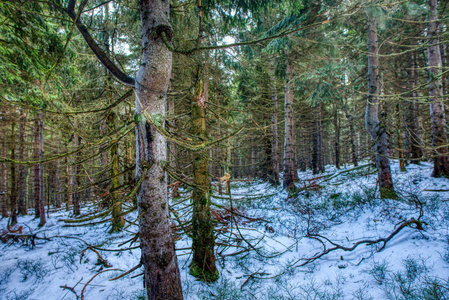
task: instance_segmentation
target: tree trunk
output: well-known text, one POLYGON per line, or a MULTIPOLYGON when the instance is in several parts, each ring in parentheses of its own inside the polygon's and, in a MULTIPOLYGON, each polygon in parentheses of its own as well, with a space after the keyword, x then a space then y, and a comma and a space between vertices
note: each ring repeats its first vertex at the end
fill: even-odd
MULTIPOLYGON (((21 215, 27 215, 26 189, 26 179, 28 170, 27 166, 23 165, 19 165, 18 168, 17 196, 18 208, 18 213, 21 215)), ((25 125, 26 119, 25 114, 21 114, 19 124, 19 145, 17 158, 19 162, 20 161, 25 160, 24 152, 25 144, 25 125)))
MULTIPOLYGON (((41 191, 40 174, 40 170, 41 164, 36 164, 33 166, 34 184, 34 198, 35 214, 35 218, 39 218, 40 214, 40 204, 39 206, 40 201, 41 191)), ((33 136, 33 156, 34 160, 39 160, 40 156, 39 155, 39 124, 40 120, 39 118, 39 114, 37 114, 34 119, 33 136)))
POLYGON ((340 127, 338 115, 338 109, 336 104, 334 104, 333 120, 334 126, 334 157, 335 165, 337 169, 340 169, 340 127))
POLYGON ((345 115, 348 121, 350 137, 350 144, 351 160, 354 166, 358 166, 357 151, 356 152, 355 140, 355 136, 354 123, 353 116, 349 111, 348 104, 348 100, 346 96, 345 97, 345 103, 344 107, 345 111, 345 115))
MULTIPOLYGON (((44 178, 44 164, 34 164, 34 187, 35 209, 35 216, 40 218, 39 227, 44 226, 46 222, 45 209, 44 203, 45 201, 44 178)), ((43 160, 43 113, 41 110, 36 116, 34 123, 34 160, 43 160)))
MULTIPOLYGON (((214 246, 215 245, 214 228, 210 211, 210 187, 208 169, 208 162, 207 149, 193 153, 193 179, 195 187, 192 196, 193 203, 192 226, 192 245, 193 255, 189 274, 207 282, 212 282, 218 280, 218 271, 215 265, 214 246)), ((193 87, 193 95, 191 105, 192 129, 192 134, 195 138, 197 142, 203 142, 207 140, 206 117, 206 103, 204 85, 203 80, 202 67, 198 66, 195 76, 195 81, 193 87)))
MULTIPOLYGON (((71 181, 72 196, 73 210, 73 214, 76 216, 80 214, 80 190, 79 192, 80 184, 80 176, 79 171, 80 167, 78 164, 74 164, 72 168, 71 181)), ((77 149, 80 145, 81 137, 76 133, 74 133, 73 138, 74 145, 74 149, 77 149)), ((80 157, 80 153, 78 152, 73 159, 74 163, 78 161, 80 157)), ((76 119, 73 126, 76 128, 78 123, 76 119)))
POLYGON ((428 56, 429 62, 428 71, 429 79, 428 84, 431 121, 431 127, 434 167, 432 174, 433 177, 449 176, 449 156, 447 144, 446 121, 445 110, 443 102, 442 83, 440 76, 442 63, 438 35, 438 0, 429 0, 429 5, 430 11, 429 20, 427 26, 427 31, 430 47, 428 47, 428 56))
POLYGON ((62 204, 61 199, 61 192, 60 173, 60 161, 58 160, 55 161, 54 168, 55 168, 54 173, 55 175, 53 181, 54 179, 55 204, 56 208, 61 208, 62 204))
MULTIPOLYGON (((118 189, 120 185, 119 178, 119 164, 118 147, 118 143, 114 143, 111 148, 110 152, 112 161, 111 174, 112 178, 111 183, 110 193, 112 198, 112 221, 110 233, 116 232, 120 231, 124 224, 124 218, 122 212, 121 200, 118 193, 118 189)), ((107 119, 108 123, 108 127, 111 132, 115 130, 115 112, 110 112, 107 119)))
POLYGON ((294 159, 295 155, 294 151, 295 147, 294 128, 294 119, 293 98, 293 94, 292 67, 291 62, 287 58, 286 73, 285 96, 284 108, 285 116, 285 122, 284 153, 284 174, 283 187, 290 190, 294 189, 294 182, 296 178, 295 161, 294 159))
POLYGON ((274 60, 272 60, 271 63, 270 77, 271 81, 271 97, 273 109, 271 119, 272 143, 272 177, 271 179, 273 184, 278 185, 279 183, 279 174, 280 170, 279 161, 279 152, 278 129, 278 117, 277 113, 278 107, 278 101, 276 85, 275 70, 274 60))
MULTIPOLYGON (((1 213, 2 217, 8 217, 7 193, 7 182, 6 163, 2 162, 0 164, 0 197, 1 213)), ((5 130, 1 130, 1 143, 0 154, 2 157, 6 157, 6 137, 5 130)))
POLYGON ((379 103, 379 70, 377 30, 377 23, 374 19, 370 18, 367 21, 368 53, 368 91, 365 118, 365 126, 373 142, 376 155, 376 164, 378 172, 378 178, 380 194, 381 198, 396 198, 393 185, 391 174, 389 158, 389 145, 387 132, 384 124, 381 124, 378 117, 379 103))
POLYGON ((136 181, 143 175, 143 170, 148 169, 143 180, 138 196, 138 205, 140 218, 139 236, 141 243, 142 262, 144 266, 144 280, 149 300, 158 299, 183 299, 180 277, 169 215, 169 206, 167 196, 167 178, 162 166, 167 158, 167 148, 166 139, 154 126, 164 127, 165 121, 167 91, 171 73, 172 55, 163 42, 161 35, 165 35, 170 40, 172 36, 172 31, 169 21, 169 1, 161 0, 141 0, 140 5, 142 32, 142 42, 143 50, 140 68, 135 81, 136 103, 136 110, 135 115, 138 122, 136 129, 136 181), (144 116, 144 112, 153 118, 153 126, 144 116))
POLYGON ((412 91, 408 95, 408 100, 406 104, 405 125, 406 128, 405 137, 407 153, 408 154, 406 158, 411 159, 411 162, 418 165, 423 155, 422 146, 422 141, 420 132, 421 130, 421 119, 419 115, 419 93, 416 89, 419 84, 418 82, 417 65, 416 55, 412 51, 410 59, 410 66, 408 72, 409 89, 412 91))
MULTIPOLYGON (((16 169, 16 165, 13 161, 10 165, 11 177, 10 205, 11 215, 11 223, 9 224, 13 225, 17 224, 17 186, 16 169)), ((11 124, 11 160, 15 160, 16 159, 15 154, 15 129, 16 123, 14 120, 11 124)))

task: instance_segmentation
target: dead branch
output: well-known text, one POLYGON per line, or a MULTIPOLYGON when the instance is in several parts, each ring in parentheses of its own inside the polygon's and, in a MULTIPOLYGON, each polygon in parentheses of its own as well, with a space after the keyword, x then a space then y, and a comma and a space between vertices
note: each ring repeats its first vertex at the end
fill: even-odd
POLYGON ((403 229, 406 227, 414 228, 418 230, 423 230, 423 226, 424 222, 412 218, 408 220, 401 223, 389 236, 385 238, 381 238, 374 240, 367 240, 367 239, 359 241, 350 247, 343 246, 333 242, 327 238, 323 236, 316 234, 310 234, 306 236, 316 240, 323 244, 323 251, 309 258, 302 258, 293 263, 292 266, 296 265, 300 261, 306 260, 296 267, 303 266, 316 260, 336 250, 351 251, 355 250, 359 246, 363 244, 368 245, 372 245, 380 243, 383 243, 381 247, 376 251, 378 252, 382 251, 388 242, 403 229), (325 241, 335 247, 330 248, 326 248, 325 241), (414 223, 415 227, 410 227, 414 223))
POLYGON ((89 283, 97 276, 101 274, 102 273, 109 271, 123 271, 120 269, 105 269, 107 270, 103 270, 94 275, 89 281, 87 281, 83 288, 81 292, 81 300, 84 300, 84 292, 89 283))
POLYGON ((127 275, 131 273, 136 270, 142 266, 142 262, 139 262, 139 264, 127 271, 118 276, 115 277, 111 279, 108 280, 113 281, 114 281, 127 275))
POLYGON ((90 250, 97 254, 97 256, 98 256, 96 265, 101 265, 105 267, 105 268, 109 268, 113 266, 105 259, 101 256, 99 252, 92 247, 90 246, 86 247, 81 253, 80 260, 80 264, 84 255, 87 250, 90 250))
POLYGON ((67 286, 61 286, 59 287, 64 289, 62 290, 68 290, 75 294, 77 300, 78 299, 80 298, 74 289, 74 288, 67 286))

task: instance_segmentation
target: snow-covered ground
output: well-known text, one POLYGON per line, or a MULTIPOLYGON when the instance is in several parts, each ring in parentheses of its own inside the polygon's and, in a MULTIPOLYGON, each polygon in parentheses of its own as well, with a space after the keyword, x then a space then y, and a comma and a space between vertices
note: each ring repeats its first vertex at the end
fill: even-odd
MULTIPOLYGON (((449 190, 449 180, 430 178, 432 164, 409 165, 406 172, 399 172, 397 161, 392 163, 392 171, 396 191, 400 198, 396 200, 381 200, 378 196, 375 174, 367 166, 347 173, 328 165, 325 174, 313 175, 309 172, 299 173, 298 194, 290 197, 281 189, 259 181, 233 182, 231 197, 224 195, 212 199, 217 205, 235 209, 236 214, 231 218, 226 210, 215 207, 215 216, 219 219, 216 248, 220 279, 214 284, 203 283, 188 274, 190 258, 189 250, 178 250, 178 258, 185 298, 192 299, 449 299, 449 192, 435 190, 449 190), (383 242, 372 244, 362 243, 352 251, 334 250, 313 261, 308 260, 337 245, 350 248, 359 241, 386 238, 412 217, 419 221, 403 228, 381 249, 383 242), (422 225, 424 230, 415 229, 417 223, 422 225), (311 184, 314 188, 303 189, 311 184)), ((139 248, 119 252, 106 250, 135 247, 137 244, 120 244, 130 239, 137 229, 133 224, 120 233, 108 235, 109 223, 86 227, 63 227, 61 220, 71 216, 63 210, 49 213, 48 223, 38 230, 38 221, 29 216, 19 218, 25 232, 37 233, 38 238, 35 248, 20 242, 0 244, 0 299, 76 299, 76 295, 89 299, 145 299, 140 268, 128 275, 115 281, 108 280, 139 264, 139 248), (89 243, 101 249, 97 251, 106 262, 100 263, 96 251, 87 248, 89 243)), ((181 233, 176 245, 177 249, 188 248, 190 244, 189 238, 181 233)), ((182 216, 182 204, 175 206, 182 218, 188 218, 188 213, 182 216)), ((7 219, 0 220, 0 228, 6 228, 7 219)), ((133 220, 137 215, 130 214, 126 219, 133 220)))

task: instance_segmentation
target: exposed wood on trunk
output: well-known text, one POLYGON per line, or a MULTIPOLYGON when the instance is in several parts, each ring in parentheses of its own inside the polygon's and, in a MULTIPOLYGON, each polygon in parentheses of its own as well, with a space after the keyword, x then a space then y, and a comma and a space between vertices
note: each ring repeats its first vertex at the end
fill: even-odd
MULTIPOLYGON (((192 224, 192 245, 193 255, 190 267, 190 274, 198 278, 207 282, 212 282, 218 280, 218 271, 215 265, 214 247, 215 243, 214 228, 211 216, 210 203, 210 187, 208 169, 208 150, 204 149, 193 154, 193 159, 192 163, 193 169, 193 181, 195 186, 192 196, 193 205, 192 224)), ((198 142, 203 142, 207 140, 206 115, 205 92, 202 66, 198 64, 194 80, 191 107, 192 129, 192 134, 198 142)))

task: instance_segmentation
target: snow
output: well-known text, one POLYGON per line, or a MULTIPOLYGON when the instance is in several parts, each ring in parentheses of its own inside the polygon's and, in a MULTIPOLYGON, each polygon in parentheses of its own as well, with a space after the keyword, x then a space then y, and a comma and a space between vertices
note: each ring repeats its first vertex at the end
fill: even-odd
MULTIPOLYGON (((310 171, 297 173, 300 180, 296 187, 301 188, 313 182, 321 188, 301 190, 296 197, 288 197, 286 191, 257 180, 232 183, 232 206, 240 214, 257 220, 251 220, 235 215, 231 223, 217 225, 223 229, 217 236, 217 242, 232 246, 218 245, 216 249, 220 279, 212 284, 204 283, 187 274, 191 256, 189 250, 177 250, 185 299, 426 299, 447 299, 449 275, 449 193, 425 190, 449 189, 449 179, 429 177, 433 166, 429 163, 407 166, 407 172, 400 172, 398 162, 393 160, 391 167, 396 191, 400 196, 399 200, 379 200, 375 173, 367 167, 333 176, 342 171, 328 165, 324 174, 312 175, 310 171), (353 251, 334 250, 310 263, 300 266, 306 260, 333 246, 331 242, 346 247, 365 239, 374 240, 387 237, 403 222, 412 218, 418 219, 422 208, 424 232, 410 226, 404 228, 387 243, 384 249, 378 252, 383 243, 370 245, 362 244, 353 251), (437 298, 430 287, 446 294, 437 298), (322 175, 330 175, 316 180, 309 180, 322 175)), ((86 245, 94 245, 104 249, 128 248, 137 245, 128 243, 118 246, 129 239, 138 229, 132 224, 119 234, 108 234, 109 223, 86 227, 64 227, 60 220, 70 218, 70 213, 61 210, 49 212, 47 225, 38 229, 39 221, 32 216, 19 217, 25 232, 37 233, 38 239, 34 248, 21 242, 0 244, 0 299, 76 299, 75 293, 85 299, 145 299, 145 291, 142 283, 141 268, 115 281, 108 280, 139 264, 140 249, 125 250, 120 252, 97 250, 111 266, 98 265, 98 255, 86 245)), ((183 233, 176 245, 176 249, 189 248, 191 241, 183 233)), ((231 207, 228 195, 212 199, 216 204, 231 207)), ((6 228, 7 219, 0 220, 0 228, 6 228)), ((127 216, 128 221, 137 218, 135 213, 127 216)), ((84 214, 94 208, 85 207, 84 214)), ((186 202, 175 207, 178 211, 186 202)), ((189 212, 181 218, 189 219, 189 212)))

